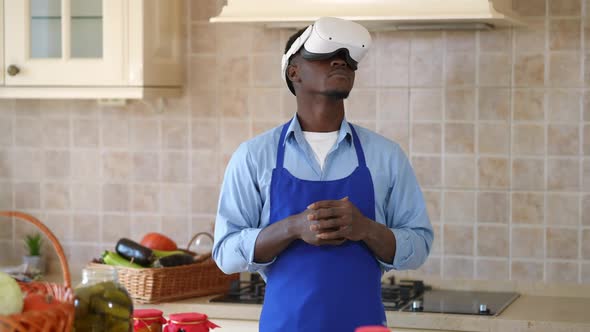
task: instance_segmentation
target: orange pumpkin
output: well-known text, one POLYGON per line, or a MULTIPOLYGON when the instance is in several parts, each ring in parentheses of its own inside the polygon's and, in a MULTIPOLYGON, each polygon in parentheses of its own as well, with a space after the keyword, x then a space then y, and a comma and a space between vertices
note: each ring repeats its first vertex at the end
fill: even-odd
POLYGON ((151 249, 166 251, 173 251, 178 249, 177 244, 171 239, 164 235, 160 233, 147 233, 143 238, 140 243, 142 245, 151 249))

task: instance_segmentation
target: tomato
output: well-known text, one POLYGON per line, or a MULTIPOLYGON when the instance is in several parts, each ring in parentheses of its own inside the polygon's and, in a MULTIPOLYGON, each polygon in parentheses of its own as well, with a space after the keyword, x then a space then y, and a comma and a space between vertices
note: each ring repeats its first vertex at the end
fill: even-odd
POLYGON ((178 249, 178 248, 175 242, 166 236, 160 233, 147 233, 143 238, 140 243, 142 245, 151 249, 161 250, 166 251, 173 251, 178 249))

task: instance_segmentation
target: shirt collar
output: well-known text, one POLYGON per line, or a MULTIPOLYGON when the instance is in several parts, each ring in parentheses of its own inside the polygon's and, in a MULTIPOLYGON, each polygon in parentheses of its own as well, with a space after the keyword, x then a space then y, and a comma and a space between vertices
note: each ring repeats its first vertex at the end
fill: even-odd
MULTIPOLYGON (((302 129, 298 120, 297 114, 295 114, 287 129, 285 140, 283 143, 284 144, 289 140, 294 138, 298 144, 302 144, 305 140, 302 129)), ((337 143, 335 144, 339 145, 341 141, 345 140, 350 144, 352 144, 352 132, 350 126, 345 117, 344 117, 341 124, 338 135, 337 143)))

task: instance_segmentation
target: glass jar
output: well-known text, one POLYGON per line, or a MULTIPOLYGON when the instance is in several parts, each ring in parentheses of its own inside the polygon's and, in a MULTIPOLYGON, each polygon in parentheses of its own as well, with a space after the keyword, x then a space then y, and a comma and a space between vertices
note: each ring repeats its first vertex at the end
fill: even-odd
POLYGON ((79 332, 101 332, 105 331, 114 332, 131 332, 133 327, 132 320, 133 304, 131 299, 124 287, 119 284, 116 269, 109 267, 97 267, 95 268, 85 268, 82 272, 82 283, 75 288, 75 299, 74 303, 75 309, 75 314, 74 331, 79 332))
POLYGON ((191 313, 180 313, 170 314, 168 322, 163 332, 207 332, 219 326, 209 321, 207 315, 200 313, 193 312, 191 313))
POLYGON ((134 328, 134 332, 162 332, 162 326, 167 322, 163 317, 163 312, 159 310, 155 309, 136 309, 133 313, 134 328))

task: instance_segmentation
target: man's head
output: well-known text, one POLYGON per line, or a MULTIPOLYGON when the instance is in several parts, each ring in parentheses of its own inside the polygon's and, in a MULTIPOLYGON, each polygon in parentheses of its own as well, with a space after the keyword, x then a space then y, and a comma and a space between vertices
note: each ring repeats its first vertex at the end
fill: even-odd
POLYGON ((346 98, 354 83, 354 72, 357 68, 357 64, 363 58, 371 44, 371 38, 369 32, 359 24, 349 21, 328 17, 322 17, 307 28, 297 31, 287 42, 282 61, 282 75, 291 92, 295 95, 296 91, 304 89, 340 98, 346 98))

